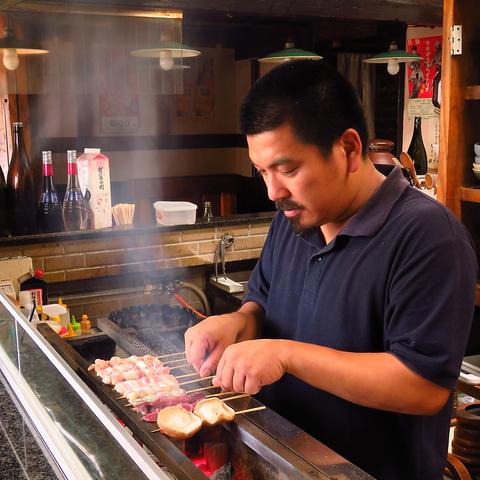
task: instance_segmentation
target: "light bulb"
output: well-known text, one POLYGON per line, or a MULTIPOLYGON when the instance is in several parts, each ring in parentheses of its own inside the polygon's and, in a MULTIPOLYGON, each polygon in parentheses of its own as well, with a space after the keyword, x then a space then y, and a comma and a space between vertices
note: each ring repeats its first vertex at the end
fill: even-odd
POLYGON ((387 70, 390 75, 394 75, 398 74, 400 67, 400 66, 397 60, 393 59, 389 59, 387 65, 387 70))
POLYGON ((174 61, 171 50, 161 50, 160 52, 159 63, 160 67, 164 70, 170 70, 174 67, 174 61))
POLYGON ((16 70, 19 64, 19 60, 17 52, 15 48, 5 48, 4 50, 3 61, 4 66, 9 70, 16 70))

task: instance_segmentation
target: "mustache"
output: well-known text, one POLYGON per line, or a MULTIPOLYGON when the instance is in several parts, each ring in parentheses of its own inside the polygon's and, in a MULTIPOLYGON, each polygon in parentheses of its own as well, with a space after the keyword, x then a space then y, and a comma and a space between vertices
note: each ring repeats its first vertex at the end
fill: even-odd
POLYGON ((300 204, 291 200, 287 199, 281 199, 283 200, 279 200, 275 201, 275 207, 279 210, 283 210, 281 211, 288 210, 292 210, 303 209, 304 207, 300 204))

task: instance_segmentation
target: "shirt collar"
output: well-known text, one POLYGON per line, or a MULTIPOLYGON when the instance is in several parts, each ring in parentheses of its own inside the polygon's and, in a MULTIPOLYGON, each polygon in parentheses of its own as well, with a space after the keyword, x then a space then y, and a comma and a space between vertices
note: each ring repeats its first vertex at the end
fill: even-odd
MULTIPOLYGON (((328 249, 333 248, 338 237, 343 235, 348 236, 372 236, 376 234, 385 222, 392 209, 403 193, 409 184, 403 175, 399 167, 395 166, 380 187, 361 209, 353 215, 345 226, 330 244, 328 249)), ((319 228, 316 227, 305 231, 299 235, 308 243, 321 248, 325 246, 324 241, 319 228)))
POLYGON ((373 236, 379 231, 387 219, 392 209, 399 199, 405 190, 409 185, 402 173, 399 167, 395 167, 386 178, 380 187, 375 193, 358 212, 353 215, 345 226, 339 233, 339 235, 358 236, 373 236))

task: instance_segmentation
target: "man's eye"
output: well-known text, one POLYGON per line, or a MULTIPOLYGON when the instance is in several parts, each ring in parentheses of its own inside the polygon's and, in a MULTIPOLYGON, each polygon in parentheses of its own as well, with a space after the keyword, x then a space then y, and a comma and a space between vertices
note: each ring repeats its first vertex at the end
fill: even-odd
POLYGON ((280 171, 280 174, 284 176, 289 176, 294 174, 297 170, 297 168, 295 168, 288 170, 280 171))

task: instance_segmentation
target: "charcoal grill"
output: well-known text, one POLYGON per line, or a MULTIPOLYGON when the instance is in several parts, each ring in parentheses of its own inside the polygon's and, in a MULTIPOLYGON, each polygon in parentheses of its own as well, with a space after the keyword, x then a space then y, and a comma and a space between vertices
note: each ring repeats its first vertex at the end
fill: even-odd
MULTIPOLYGON (((134 436, 152 453, 158 463, 165 467, 176 479, 204 480, 210 478, 216 480, 231 480, 235 478, 266 479, 309 479, 366 480, 373 478, 269 409, 238 416, 231 423, 203 429, 196 435, 185 441, 174 441, 158 432, 152 432, 157 426, 142 420, 141 415, 125 405, 127 400, 121 400, 111 386, 103 384, 96 374, 87 370, 94 358, 109 358, 114 354, 121 356, 152 354, 164 354, 183 351, 183 343, 179 349, 178 339, 183 339, 183 332, 195 319, 193 315, 175 311, 173 318, 161 325, 158 320, 158 331, 152 334, 152 328, 144 318, 145 309, 136 310, 135 315, 126 316, 124 312, 116 312, 109 317, 97 320, 98 333, 83 342, 79 339, 65 340, 59 337, 47 325, 39 325, 39 331, 91 389, 132 432, 134 436)), ((231 406, 237 411, 262 405, 255 398, 249 397, 230 401, 231 406)), ((164 308, 149 307, 152 315, 164 316, 172 310, 164 308)), ((207 381, 199 381, 188 388, 204 387, 207 381)), ((175 373, 191 373, 191 367, 184 367, 175 373)))

